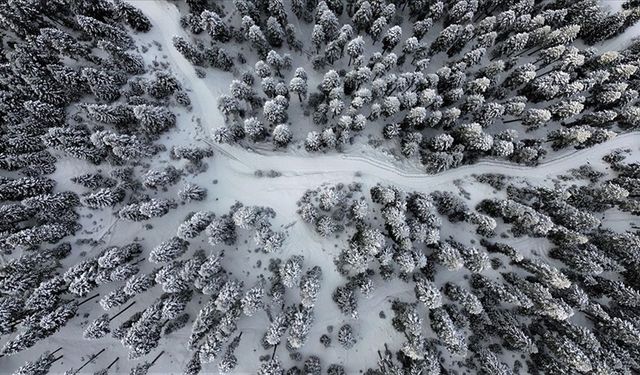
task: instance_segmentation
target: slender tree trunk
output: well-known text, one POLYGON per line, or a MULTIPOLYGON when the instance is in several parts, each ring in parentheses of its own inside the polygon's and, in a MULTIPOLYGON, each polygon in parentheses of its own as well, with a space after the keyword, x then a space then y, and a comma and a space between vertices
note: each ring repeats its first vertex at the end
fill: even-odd
POLYGON ((80 371, 95 359, 107 349, 105 348, 104 348, 91 357, 79 368, 76 371, 76 373, 80 372, 80 371))
MULTIPOLYGON (((553 59, 555 60, 549 62, 549 63, 544 64, 539 68, 535 70, 538 71, 545 68, 554 63, 560 60, 560 58, 556 59, 553 59)), ((534 65, 536 65, 535 63, 534 65)))
POLYGON ((271 358, 273 360, 275 356, 278 345, 275 345, 274 348, 271 358))
POLYGON ((556 69, 552 69, 542 74, 537 76, 536 78, 542 77, 547 75, 551 73, 556 71, 556 69))
POLYGON ((387 96, 392 93, 395 89, 395 86, 389 88, 385 91, 385 95, 387 95, 387 96))
POLYGON ((141 263, 147 259, 141 259, 133 263, 132 264, 132 265, 136 265, 140 263, 141 263))
POLYGON ((114 361, 109 364, 106 369, 110 369, 119 359, 119 357, 117 357, 114 361))
POLYGON ((62 349, 64 348, 62 347, 60 347, 54 351, 49 354, 52 355, 61 350, 62 349))
POLYGON ((135 304, 135 301, 134 301, 122 310, 110 318, 109 321, 110 322, 125 312, 135 304))
POLYGON ((512 119, 514 120, 503 121, 503 124, 511 123, 515 122, 522 121, 522 119, 512 119))
POLYGON ((150 364, 150 366, 153 366, 158 359, 164 354, 164 350, 162 351, 154 358, 150 364))
POLYGON ((532 47, 530 47, 525 49, 516 55, 515 56, 515 57, 519 57, 530 51, 535 48, 537 47, 534 46, 532 47))
POLYGON ((77 305, 79 306, 83 305, 85 303, 90 301, 95 298, 100 296, 100 294, 96 294, 88 298, 83 301, 82 301, 77 305))
MULTIPOLYGON (((538 72, 544 69, 549 65, 547 64, 545 64, 541 66, 536 69, 535 72, 538 72)), ((534 65, 536 65, 535 63, 534 65)))
POLYGON ((545 48, 546 47, 540 47, 536 49, 528 54, 528 56, 531 56, 545 48))
POLYGON ((377 351, 377 352, 380 359, 380 366, 383 371, 381 372, 386 373, 387 373, 386 365, 380 352, 380 350, 377 351))
POLYGON ((63 355, 60 356, 56 358, 53 358, 55 359, 51 362, 52 364, 56 362, 62 358, 63 358, 63 355))

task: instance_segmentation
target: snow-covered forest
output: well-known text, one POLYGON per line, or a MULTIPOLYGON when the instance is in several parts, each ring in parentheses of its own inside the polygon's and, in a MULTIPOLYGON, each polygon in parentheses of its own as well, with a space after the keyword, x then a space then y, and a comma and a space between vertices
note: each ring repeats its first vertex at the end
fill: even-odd
POLYGON ((64 374, 452 375, 563 374, 623 375, 640 373, 640 53, 640 0, 3 0, 0 7, 0 373, 25 375, 64 374))

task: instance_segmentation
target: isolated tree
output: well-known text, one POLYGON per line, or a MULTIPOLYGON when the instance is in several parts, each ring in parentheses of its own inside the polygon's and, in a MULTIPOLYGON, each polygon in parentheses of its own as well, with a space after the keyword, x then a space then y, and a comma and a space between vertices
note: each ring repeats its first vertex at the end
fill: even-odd
POLYGON ((242 307, 243 309, 243 313, 248 316, 252 316, 255 312, 264 307, 263 304, 264 304, 263 300, 265 293, 265 281, 261 277, 253 287, 247 290, 241 300, 242 307))
POLYGON ((287 124, 279 124, 275 126, 272 134, 274 145, 278 147, 286 147, 292 139, 292 132, 287 124))
POLYGON ((136 302, 132 302, 132 303, 123 309, 112 317, 107 314, 103 314, 88 325, 83 333, 83 337, 86 339, 99 339, 105 336, 111 331, 109 326, 111 321, 128 310, 136 302))
POLYGON ((452 47, 457 35, 461 28, 459 24, 451 24, 442 30, 436 38, 432 41, 430 48, 431 53, 435 54, 441 52, 445 51, 452 47))
POLYGON ((279 272, 282 281, 285 286, 291 288, 298 284, 300 280, 302 274, 303 260, 302 256, 295 255, 288 259, 283 263, 281 264, 279 272))
POLYGON ((172 40, 173 45, 184 57, 186 59, 191 63, 196 66, 200 66, 204 65, 205 61, 205 54, 197 48, 184 38, 180 36, 174 36, 172 40))
POLYGON ((289 91, 293 92, 293 93, 297 94, 299 100, 301 103, 305 97, 306 99, 308 87, 306 79, 305 79, 301 77, 295 77, 293 78, 292 78, 289 84, 289 91))
POLYGON ((266 130, 262 123, 254 117, 252 117, 244 120, 244 131, 248 138, 253 141, 259 141, 263 139, 265 135, 266 130))
POLYGON ((287 341, 288 345, 295 349, 301 348, 305 344, 314 320, 312 308, 306 308, 301 306, 292 313, 289 331, 289 335, 287 341))
POLYGON ((284 41, 285 37, 285 32, 278 20, 272 16, 267 19, 267 23, 265 33, 266 38, 269 43, 272 47, 281 47, 284 41))
POLYGON ((336 289, 333 294, 333 299, 336 303, 342 313, 355 319, 358 315, 357 306, 357 297, 352 287, 345 285, 346 286, 341 286, 336 289))
POLYGON ((356 344, 356 340, 354 336, 353 329, 350 324, 344 324, 338 331, 338 342, 346 349, 350 349, 356 344))
POLYGON ((89 16, 76 15, 76 20, 81 29, 94 38, 108 40, 124 47, 129 47, 133 42, 131 37, 127 33, 120 29, 89 16))
POLYGON ((281 341, 282 337, 289 327, 291 317, 293 313, 293 307, 284 310, 274 317, 269 326, 264 336, 263 341, 268 345, 278 345, 281 341))
POLYGON ((301 299, 301 303, 304 307, 311 308, 315 305, 318 295, 320 289, 320 285, 322 276, 322 272, 320 266, 314 266, 311 270, 307 271, 305 275, 301 277, 299 286, 300 288, 301 299))
POLYGON ((268 44, 267 40, 262 31, 258 25, 254 25, 249 27, 247 36, 249 40, 256 49, 260 55, 266 55, 267 50, 268 48, 268 44))
POLYGON ((346 48, 347 53, 350 57, 348 65, 350 66, 353 60, 360 56, 364 51, 364 47, 365 43, 363 37, 359 36, 350 41, 347 45, 346 48))
POLYGON ((284 375, 285 371, 282 365, 277 356, 273 356, 273 358, 261 363, 259 369, 258 367, 257 375, 284 375))
POLYGON ((310 152, 318 151, 322 148, 323 142, 321 135, 321 134, 315 131, 310 131, 312 132, 309 132, 304 142, 305 146, 305 149, 310 152))
POLYGON ((457 302, 461 304, 462 308, 470 314, 475 315, 479 314, 483 312, 483 306, 478 297, 468 290, 457 285, 452 283, 446 283, 444 290, 445 294, 452 300, 457 302))
POLYGON ((242 332, 237 336, 229 343, 225 352, 218 365, 218 367, 221 373, 230 373, 237 367, 238 360, 234 353, 238 346, 241 340, 242 332))

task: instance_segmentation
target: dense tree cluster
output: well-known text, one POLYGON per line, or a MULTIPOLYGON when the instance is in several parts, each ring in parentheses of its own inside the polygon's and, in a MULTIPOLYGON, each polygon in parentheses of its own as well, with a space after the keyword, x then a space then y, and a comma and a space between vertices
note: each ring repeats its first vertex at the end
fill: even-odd
POLYGON ((361 187, 358 183, 347 185, 342 184, 332 185, 326 184, 314 190, 307 191, 298 202, 298 213, 305 222, 314 226, 316 232, 322 237, 328 237, 336 233, 342 232, 345 227, 350 227, 356 225, 364 220, 367 214, 367 205, 362 196, 361 187))
POLYGON ((542 2, 520 1, 372 1, 261 1, 233 1, 237 14, 225 16, 198 6, 183 18, 185 28, 193 33, 195 43, 176 36, 180 51, 195 65, 207 64, 226 70, 238 62, 237 77, 230 85, 228 95, 221 95, 218 105, 226 118, 226 125, 215 130, 214 139, 219 142, 271 142, 277 149, 295 141, 303 144, 307 151, 342 150, 359 132, 388 140, 405 157, 419 159, 430 174, 472 162, 479 157, 495 157, 530 165, 537 164, 549 150, 541 138, 523 138, 527 133, 549 125, 546 137, 553 150, 569 147, 584 148, 606 141, 637 125, 637 42, 618 52, 579 47, 578 39, 590 46, 621 34, 640 19, 640 9, 635 1, 627 3, 626 8, 611 14, 594 0, 542 2), (258 54, 256 62, 244 55, 233 58, 225 51, 233 44, 245 44, 258 54), (315 71, 293 66, 289 51, 304 51, 315 71), (309 129, 290 116, 299 106, 317 127, 309 129), (300 38, 292 19, 313 30, 309 36, 300 38), (220 50, 231 61, 220 64, 220 50), (319 82, 317 89, 309 86, 308 81, 319 82), (504 130, 508 122, 513 129, 504 130), (213 47, 204 47, 209 40, 213 47))
MULTIPOLYGON (((361 201, 368 210, 361 221, 345 226, 345 233, 336 233, 346 246, 335 262, 348 280, 333 291, 333 300, 346 318, 357 318, 360 296, 368 298, 373 290, 396 278, 413 285, 415 301, 398 298, 393 304, 395 328, 404 334, 407 341, 402 344, 393 343, 399 363, 388 345, 378 367, 369 369, 371 373, 388 373, 392 368, 440 374, 440 364, 465 355, 468 365, 493 373, 510 373, 523 364, 532 372, 589 373, 593 371, 624 371, 636 367, 632 359, 637 348, 636 306, 640 304, 637 257, 640 244, 633 227, 617 228, 606 221, 606 213, 613 210, 638 215, 636 187, 637 163, 626 161, 625 152, 616 151, 604 157, 614 171, 613 176, 583 169, 552 187, 487 176, 481 180, 491 183, 500 180, 498 187, 506 196, 479 201, 476 210, 471 209, 464 198, 449 191, 435 191, 429 194, 416 192, 408 194, 397 187, 378 185, 370 189, 368 197, 359 192, 354 201, 361 201), (548 244, 548 259, 514 246, 511 238, 525 237, 548 244), (527 363, 511 363, 504 355, 505 351, 520 352, 527 363), (457 233, 465 227, 466 236, 477 237, 469 242, 457 233), (442 231, 457 234, 448 239, 440 238, 442 231), (463 273, 464 277, 450 277, 450 272, 463 273), (432 331, 437 340, 429 339, 432 331), (619 330, 630 332, 624 335, 619 330)), ((301 217, 311 225, 312 212, 321 213, 323 187, 306 193, 301 202, 313 207, 299 210, 301 217)), ((351 326, 346 325, 340 329, 338 340, 347 349, 353 343, 351 326)))

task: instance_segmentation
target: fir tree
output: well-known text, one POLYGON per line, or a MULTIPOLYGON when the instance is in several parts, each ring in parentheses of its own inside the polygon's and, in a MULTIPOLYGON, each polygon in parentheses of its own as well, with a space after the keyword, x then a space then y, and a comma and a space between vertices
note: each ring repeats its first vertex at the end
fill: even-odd
POLYGON ((274 144, 278 147, 286 147, 292 139, 292 132, 287 124, 279 124, 275 126, 272 136, 274 144))
POLYGON ((133 44, 132 38, 126 33, 124 31, 106 23, 100 21, 92 17, 88 16, 76 15, 76 21, 82 30, 95 39, 102 39, 112 41, 115 43, 124 47, 128 47, 133 44))
POLYGON ((52 352, 47 351, 42 354, 38 359, 33 362, 28 362, 24 365, 17 369, 13 374, 16 375, 44 375, 49 373, 50 369, 54 363, 61 359, 63 356, 61 355, 57 357, 54 354, 63 348, 59 348, 52 352))
POLYGON ((287 340, 288 345, 294 349, 300 348, 305 344, 314 320, 313 311, 312 309, 301 306, 292 314, 289 330, 289 336, 287 340))
POLYGON ((315 305, 320 287, 320 285, 322 274, 321 268, 318 266, 314 266, 311 270, 307 271, 307 272, 301 279, 299 284, 301 297, 301 303, 304 307, 311 308, 315 305))
POLYGON ((284 375, 285 373, 284 369, 283 369, 282 365, 277 356, 273 356, 273 357, 265 362, 261 363, 256 375, 284 375))
POLYGON ((438 308, 442 306, 442 298, 441 294, 433 282, 429 281, 423 277, 418 277, 415 281, 415 289, 416 298, 421 302, 429 309, 434 309, 438 308))
POLYGON ((346 324, 339 328, 338 335, 338 340, 341 345, 346 349, 350 349, 356 344, 356 340, 353 336, 353 329, 350 324, 346 324))
POLYGON ((333 294, 333 298, 336 303, 343 314, 350 316, 356 319, 358 315, 357 308, 357 298, 353 289, 347 285, 339 287, 335 290, 333 294))
POLYGON ((255 312, 262 308, 264 303, 263 298, 265 294, 265 283, 264 279, 260 279, 253 287, 247 290, 241 300, 241 304, 243 309, 243 313, 248 316, 252 316, 255 312))
POLYGON ((179 198, 186 201, 201 201, 205 199, 207 195, 207 191, 206 189, 195 184, 190 183, 186 183, 183 187, 178 194, 179 198))
POLYGON ((200 14, 201 24, 203 29, 208 32, 212 39, 222 42, 226 42, 230 40, 231 36, 230 31, 228 27, 216 12, 205 10, 200 14))
POLYGON ((429 315, 432 328, 440 340, 449 351, 458 355, 463 355, 467 352, 466 340, 462 333, 456 330, 452 320, 448 313, 443 308, 438 308, 430 311, 429 315))
POLYGON ((178 228, 177 232, 177 236, 185 240, 191 239, 196 237, 206 229, 211 223, 214 217, 212 213, 205 211, 198 211, 192 215, 189 219, 183 222, 178 228))

